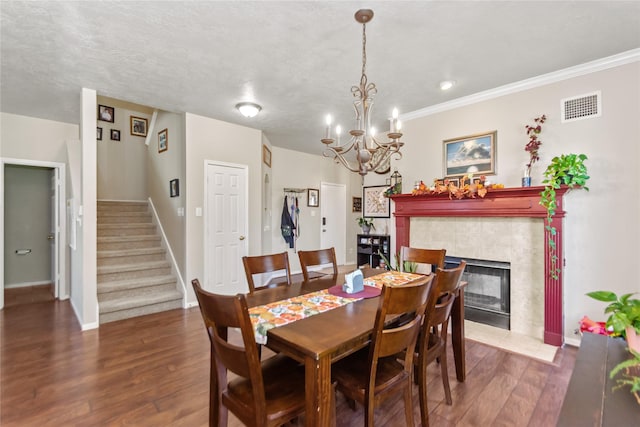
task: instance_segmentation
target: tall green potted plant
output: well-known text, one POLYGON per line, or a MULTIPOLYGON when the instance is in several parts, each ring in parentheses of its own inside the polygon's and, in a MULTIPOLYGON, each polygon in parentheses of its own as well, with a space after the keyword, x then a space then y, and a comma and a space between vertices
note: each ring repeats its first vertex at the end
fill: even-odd
POLYGON ((587 173, 587 168, 584 162, 588 157, 584 154, 564 154, 553 158, 544 173, 544 178, 542 182, 545 186, 544 190, 541 193, 541 199, 540 203, 547 211, 546 228, 549 233, 549 242, 551 266, 550 273, 554 279, 558 278, 559 269, 557 265, 558 261, 558 257, 556 253, 556 246, 553 237, 556 233, 556 229, 552 225, 552 220, 557 208, 556 191, 563 185, 567 186, 571 189, 576 188, 582 188, 588 191, 589 189, 585 184, 590 177, 587 173))

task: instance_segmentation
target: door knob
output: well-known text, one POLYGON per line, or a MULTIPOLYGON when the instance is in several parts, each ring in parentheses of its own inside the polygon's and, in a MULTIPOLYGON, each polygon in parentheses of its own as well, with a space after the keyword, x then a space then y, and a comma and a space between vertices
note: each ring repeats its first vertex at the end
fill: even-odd
POLYGON ((245 236, 241 236, 240 235, 239 240, 244 240, 245 238, 245 236))
POLYGON ((53 234, 49 234, 47 237, 47 240, 54 240, 55 236, 53 234))

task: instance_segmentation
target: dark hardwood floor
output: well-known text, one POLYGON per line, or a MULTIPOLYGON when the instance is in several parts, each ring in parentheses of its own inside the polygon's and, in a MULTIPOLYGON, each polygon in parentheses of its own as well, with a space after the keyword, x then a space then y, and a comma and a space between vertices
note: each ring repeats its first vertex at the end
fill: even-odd
MULTIPOLYGON (((0 312, 0 426, 206 426, 208 421, 209 344, 198 308, 171 311, 106 324, 95 330, 81 332, 69 301, 14 303, 0 312)), ((553 364, 548 364, 467 340, 467 381, 459 384, 455 379, 455 369, 450 365, 453 406, 446 406, 438 365, 432 364, 429 370, 429 405, 431 426, 554 426, 556 422, 575 361, 577 349, 570 347, 560 349, 553 364)), ((376 426, 404 426, 402 399, 386 402, 376 413, 376 426)), ((363 424, 362 407, 353 412, 339 394, 337 400, 337 426, 359 426, 363 424)), ((419 425, 419 410, 416 387, 414 403, 416 425, 419 425)), ((241 426, 240 422, 231 415, 229 426, 241 426)))

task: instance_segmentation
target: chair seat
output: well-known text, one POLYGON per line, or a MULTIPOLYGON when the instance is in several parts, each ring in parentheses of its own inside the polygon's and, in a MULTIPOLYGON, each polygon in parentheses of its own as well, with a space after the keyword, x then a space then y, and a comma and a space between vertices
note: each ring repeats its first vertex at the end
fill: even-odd
MULTIPOLYGON (((365 348, 336 363, 332 367, 332 376, 334 380, 338 382, 338 389, 344 392, 344 389, 349 389, 358 390, 358 394, 364 397, 365 388, 369 380, 369 372, 368 358, 369 350, 365 348)), ((402 362, 398 361, 396 357, 392 356, 378 359, 377 371, 375 389, 384 389, 390 386, 392 381, 402 384, 407 378, 402 362)))
MULTIPOLYGON (((303 413, 305 404, 304 395, 300 395, 300 390, 304 390, 305 381, 304 372, 304 366, 294 360, 282 355, 276 355, 262 362, 262 372, 264 384, 265 402, 270 421, 279 419, 282 415, 287 416, 292 413, 303 413)), ((223 403, 230 408, 233 407, 244 413, 252 413, 254 409, 254 398, 250 381, 245 378, 239 377, 229 381, 227 389, 222 394, 223 403)))

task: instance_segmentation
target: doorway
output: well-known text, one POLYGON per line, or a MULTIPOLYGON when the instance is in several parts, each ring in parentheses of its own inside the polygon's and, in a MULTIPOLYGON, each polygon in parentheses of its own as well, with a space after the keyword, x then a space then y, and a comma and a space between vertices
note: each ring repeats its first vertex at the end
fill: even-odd
POLYGON ((248 226, 248 167, 244 165, 238 165, 219 162, 207 161, 205 165, 205 205, 204 220, 205 244, 205 269, 204 288, 210 292, 226 294, 246 293, 248 289, 242 258, 248 251, 248 238, 247 234, 248 226))
POLYGON ((321 183, 320 195, 321 205, 321 216, 322 220, 321 227, 321 235, 320 240, 321 244, 321 248, 326 248, 335 247, 336 259, 338 265, 344 265, 346 258, 346 186, 341 184, 321 183))
POLYGON ((0 196, 1 201, 0 218, 0 230, 3 237, 0 247, 0 255, 2 259, 0 279, 0 309, 5 305, 5 286, 17 288, 50 284, 53 297, 63 299, 68 298, 68 292, 65 288, 65 242, 66 220, 64 213, 65 209, 65 165, 61 163, 34 161, 18 159, 2 159, 0 171, 0 196))

